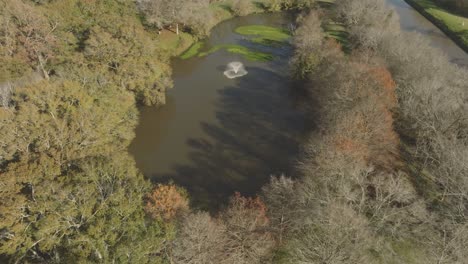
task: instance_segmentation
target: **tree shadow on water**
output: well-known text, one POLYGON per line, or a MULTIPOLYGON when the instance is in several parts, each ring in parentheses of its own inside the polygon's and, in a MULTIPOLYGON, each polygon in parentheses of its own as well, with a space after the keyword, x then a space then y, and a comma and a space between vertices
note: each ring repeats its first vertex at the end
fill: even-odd
POLYGON ((265 69, 249 67, 247 76, 233 80, 234 85, 223 88, 219 92, 220 99, 216 105, 216 122, 200 124, 206 136, 202 138, 191 138, 186 142, 190 147, 190 164, 176 165, 173 169, 174 173, 162 175, 153 175, 158 180, 171 180, 187 189, 191 196, 192 204, 196 207, 206 209, 215 210, 224 205, 227 200, 236 190, 245 195, 255 195, 269 179, 271 175, 291 174, 299 151, 301 142, 311 128, 307 127, 306 117, 305 113, 296 107, 297 100, 302 98, 294 94, 295 90, 290 80, 265 69))

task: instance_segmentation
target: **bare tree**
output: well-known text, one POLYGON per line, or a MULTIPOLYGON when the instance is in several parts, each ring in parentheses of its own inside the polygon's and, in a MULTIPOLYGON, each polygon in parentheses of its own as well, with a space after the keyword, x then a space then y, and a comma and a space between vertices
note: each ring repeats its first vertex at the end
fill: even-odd
POLYGON ((231 8, 235 15, 236 14, 238 16, 244 16, 252 12, 253 6, 252 2, 249 0, 235 0, 233 3, 231 8))
POLYGON ((182 24, 190 28, 195 31, 194 33, 202 35, 206 34, 213 24, 212 14, 209 8, 210 0, 196 0, 192 1, 178 0, 138 0, 137 4, 140 10, 145 16, 147 21, 151 24, 161 29, 163 27, 167 25, 175 25, 176 34, 179 34, 179 25, 182 24))
POLYGON ((280 245, 283 241, 283 238, 291 229, 297 215, 297 202, 295 194, 296 190, 294 181, 293 180, 283 175, 279 177, 272 177, 270 183, 262 188, 262 196, 267 206, 268 216, 270 220, 270 224, 277 234, 280 245))
POLYGON ((0 106, 5 107, 3 108, 8 108, 10 103, 12 90, 12 87, 10 82, 5 83, 1 84, 0 85, 0 106))
POLYGON ((231 200, 228 208, 221 214, 221 218, 226 226, 226 231, 227 239, 225 247, 226 247, 227 257, 224 263, 236 263, 240 264, 261 263, 268 257, 274 245, 274 239, 269 227, 269 220, 266 213, 266 206, 260 198, 245 198, 237 194, 231 200))
POLYGON ((356 213, 353 209, 348 206, 335 201, 330 201, 330 203, 326 204, 306 221, 302 232, 291 240, 288 249, 293 253, 290 257, 289 263, 328 263, 332 264, 345 263, 374 263, 371 255, 368 251, 381 251, 381 242, 378 237, 370 231, 366 218, 356 213))
POLYGON ((192 264, 213 264, 222 263, 221 261, 225 258, 224 253, 224 248, 227 240, 226 233, 226 228, 222 222, 215 220, 207 213, 191 213, 185 217, 178 235, 174 242, 174 246, 172 252, 172 256, 175 263, 192 264))

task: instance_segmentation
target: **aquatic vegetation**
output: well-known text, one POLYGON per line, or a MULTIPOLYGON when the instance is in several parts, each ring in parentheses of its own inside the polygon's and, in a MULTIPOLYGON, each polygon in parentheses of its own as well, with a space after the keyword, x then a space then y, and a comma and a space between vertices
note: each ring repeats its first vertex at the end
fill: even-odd
POLYGON ((292 36, 288 30, 281 28, 267 26, 261 25, 250 25, 248 26, 242 26, 235 29, 235 32, 241 35, 250 36, 256 36, 250 40, 261 44, 268 45, 279 43, 285 43, 292 36))
POLYGON ((243 55, 246 59, 253 61, 269 61, 273 59, 274 58, 271 54, 258 51, 249 49, 245 47, 240 45, 230 44, 225 44, 223 45, 217 45, 213 47, 207 51, 199 53, 199 57, 207 56, 208 55, 218 51, 222 49, 224 49, 229 52, 232 53, 243 55))
POLYGON ((200 51, 203 46, 203 43, 201 42, 197 42, 194 44, 179 57, 183 59, 188 59, 193 57, 197 55, 200 51))
MULTIPOLYGON (((236 33, 247 36, 255 36, 249 40, 251 41, 260 44, 268 46, 283 45, 291 36, 287 30, 280 28, 271 27, 262 25, 251 25, 249 26, 242 26, 235 29, 236 33)), ((253 50, 243 46, 234 44, 229 44, 217 45, 204 52, 200 52, 204 45, 200 42, 197 42, 180 56, 183 59, 187 59, 196 56, 203 57, 223 49, 229 52, 242 55, 247 59, 253 61, 269 61, 273 59, 273 55, 255 50, 253 50)))

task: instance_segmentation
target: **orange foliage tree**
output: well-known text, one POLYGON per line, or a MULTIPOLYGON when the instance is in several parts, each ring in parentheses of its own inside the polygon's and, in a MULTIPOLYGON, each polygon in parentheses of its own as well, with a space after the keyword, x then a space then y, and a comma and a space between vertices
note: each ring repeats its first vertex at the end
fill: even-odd
POLYGON ((145 211, 151 218, 156 219, 171 220, 181 213, 188 211, 189 207, 187 196, 183 190, 174 185, 166 185, 158 184, 153 190, 147 197, 146 200, 145 211))

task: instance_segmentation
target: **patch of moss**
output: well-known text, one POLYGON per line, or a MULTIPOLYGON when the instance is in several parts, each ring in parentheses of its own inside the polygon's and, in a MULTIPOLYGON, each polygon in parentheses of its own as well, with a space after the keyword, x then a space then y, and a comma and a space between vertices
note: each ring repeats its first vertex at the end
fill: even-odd
POLYGON ((248 26, 242 26, 235 29, 235 32, 241 35, 248 36, 256 36, 252 40, 253 42, 267 45, 269 44, 281 42, 282 43, 286 42, 291 36, 288 30, 280 28, 272 27, 261 25, 250 25, 248 26))
POLYGON ((240 45, 229 44, 226 44, 222 45, 218 45, 213 47, 207 51, 199 53, 198 57, 201 57, 206 56, 222 49, 224 49, 229 52, 232 53, 239 54, 243 56, 247 59, 253 61, 270 61, 274 58, 272 54, 252 50, 240 45))
POLYGON ((201 48, 203 47, 203 43, 201 42, 197 42, 194 44, 179 57, 183 59, 188 59, 193 57, 197 55, 199 53, 201 48))

